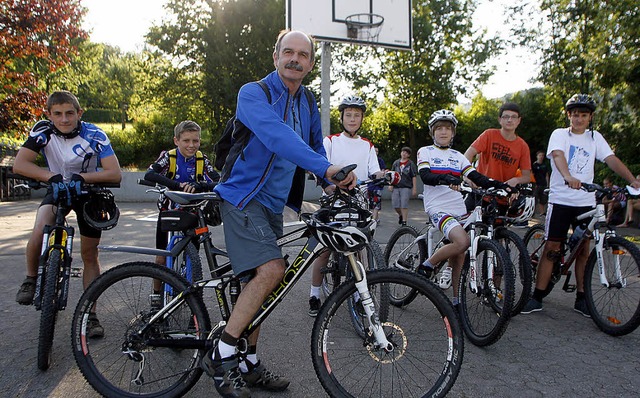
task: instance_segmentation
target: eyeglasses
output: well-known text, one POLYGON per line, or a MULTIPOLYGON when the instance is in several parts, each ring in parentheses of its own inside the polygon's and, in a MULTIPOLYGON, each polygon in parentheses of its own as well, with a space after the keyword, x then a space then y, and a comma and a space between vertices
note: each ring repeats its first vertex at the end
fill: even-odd
POLYGON ((509 121, 510 120, 516 120, 520 118, 519 116, 514 116, 508 115, 510 116, 501 116, 500 118, 503 120, 509 121))

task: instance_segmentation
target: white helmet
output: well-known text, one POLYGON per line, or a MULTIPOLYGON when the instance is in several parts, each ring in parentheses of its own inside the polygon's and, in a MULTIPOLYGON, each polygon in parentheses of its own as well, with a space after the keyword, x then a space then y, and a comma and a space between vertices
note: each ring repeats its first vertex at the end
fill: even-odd
POLYGON ((353 208, 341 209, 322 208, 311 214, 303 214, 302 219, 310 228, 312 232, 319 242, 330 249, 339 252, 355 252, 360 250, 366 246, 372 238, 372 234, 375 229, 376 223, 371 217, 367 210, 353 208))
POLYGON ((507 216, 511 222, 515 223, 519 223, 528 221, 533 216, 535 209, 535 199, 533 196, 529 196, 521 194, 510 206, 507 212, 507 216))
POLYGON ((428 123, 430 131, 432 132, 433 126, 439 121, 447 121, 453 124, 454 132, 457 125, 458 121, 455 115, 452 111, 442 109, 434 112, 430 117, 428 123))

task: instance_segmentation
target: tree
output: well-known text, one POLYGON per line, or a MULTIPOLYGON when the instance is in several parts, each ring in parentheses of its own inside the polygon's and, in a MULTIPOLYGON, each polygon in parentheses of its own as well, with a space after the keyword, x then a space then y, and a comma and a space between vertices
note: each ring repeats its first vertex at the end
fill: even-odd
POLYGON ((0 3, 0 115, 0 134, 6 134, 16 137, 24 135, 28 125, 41 116, 52 81, 48 79, 49 74, 69 63, 72 56, 77 53, 77 45, 88 36, 80 27, 80 21, 85 12, 78 0, 5 0, 0 3))

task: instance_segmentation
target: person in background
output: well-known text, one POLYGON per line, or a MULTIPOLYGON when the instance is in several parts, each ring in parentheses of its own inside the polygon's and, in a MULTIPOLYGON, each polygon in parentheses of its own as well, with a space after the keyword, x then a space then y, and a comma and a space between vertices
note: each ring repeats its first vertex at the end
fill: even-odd
POLYGON ((391 170, 400 173, 401 179, 399 183, 395 186, 389 186, 389 189, 392 193, 392 205, 399 217, 398 224, 402 225, 406 225, 408 218, 409 199, 416 196, 417 184, 416 186, 417 168, 414 162, 410 159, 412 152, 411 147, 403 147, 401 150, 401 157, 392 164, 391 170))
POLYGON ((544 151, 541 150, 536 153, 536 160, 532 165, 532 171, 535 181, 535 188, 534 195, 536 199, 536 207, 539 215, 543 217, 546 213, 546 206, 548 199, 548 195, 545 191, 549 185, 549 179, 550 173, 548 164, 546 162, 544 151))
MULTIPOLYGON (((640 199, 636 198, 628 198, 626 208, 624 221, 616 227, 630 227, 634 220, 634 211, 640 211, 640 199)), ((636 179, 640 180, 640 174, 636 176, 636 179)))
MULTIPOLYGON (((601 200, 605 207, 606 217, 606 221, 609 225, 613 222, 613 218, 616 213, 620 211, 625 212, 627 204, 626 195, 622 192, 618 192, 613 194, 611 198, 605 197, 601 200)), ((619 189, 618 185, 614 185, 609 177, 605 177, 603 180, 603 186, 610 189, 615 190, 619 189)))

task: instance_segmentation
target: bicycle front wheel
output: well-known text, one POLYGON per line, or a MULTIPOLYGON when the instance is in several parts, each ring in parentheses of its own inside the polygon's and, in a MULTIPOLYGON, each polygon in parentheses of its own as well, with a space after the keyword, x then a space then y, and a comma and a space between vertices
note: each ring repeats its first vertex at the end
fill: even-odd
MULTIPOLYGON (((356 254, 357 259, 363 264, 368 273, 375 270, 387 268, 379 245, 376 240, 371 240, 367 246, 361 251, 356 254)), ((364 338, 366 331, 365 320, 363 315, 363 311, 359 295, 356 291, 348 301, 348 308, 351 314, 351 319, 353 326, 358 334, 364 338)), ((370 287, 370 293, 378 305, 378 315, 381 322, 385 321, 388 314, 389 298, 389 284, 370 287)), ((347 278, 353 278, 353 273, 347 259, 343 256, 344 261, 346 261, 346 274, 347 278)))
POLYGON ((46 370, 50 367, 51 359, 51 355, 58 309, 58 288, 61 265, 63 261, 61 251, 55 249, 50 251, 45 267, 41 304, 41 314, 39 330, 37 361, 39 370, 46 370))
POLYGON ((514 304, 511 312, 511 316, 517 315, 524 307, 528 301, 532 292, 533 274, 531 260, 526 247, 522 238, 514 232, 504 228, 497 228, 495 231, 495 236, 504 249, 513 266, 515 281, 515 289, 514 304))
MULTIPOLYGON (((413 304, 402 308, 390 307, 385 321, 381 321, 385 334, 395 349, 387 351, 377 345, 371 330, 367 328, 364 338, 355 333, 352 327, 348 301, 356 291, 354 279, 345 282, 328 299, 321 309, 313 326, 311 347, 313 364, 318 378, 326 392, 333 397, 367 396, 372 397, 411 396, 444 396, 453 385, 459 373, 463 357, 463 335, 455 310, 443 292, 425 279, 407 271, 391 270, 379 270, 366 275, 370 289, 379 289, 387 284, 401 285, 416 292, 413 304)), ((374 301, 377 312, 378 304, 374 301)))
POLYGON ((159 280, 176 291, 184 291, 189 285, 186 280, 166 268, 147 262, 134 262, 117 266, 98 277, 82 295, 74 313, 71 335, 73 352, 77 365, 85 378, 98 393, 110 397, 146 397, 181 396, 193 386, 203 373, 199 365, 205 351, 210 322, 205 306, 198 294, 184 294, 176 307, 152 323, 149 319, 159 311, 151 308, 150 295, 153 291, 153 280, 159 280), (86 334, 88 315, 95 305, 105 332, 105 338, 97 340, 89 339, 86 334))
POLYGON ((606 238, 602 258, 605 275, 609 285, 608 287, 603 285, 600 280, 596 250, 592 250, 585 269, 585 294, 591 317, 598 327, 604 332, 613 336, 625 335, 635 330, 640 324, 640 251, 636 245, 622 237, 611 236, 606 238))
MULTIPOLYGON (((424 241, 414 242, 420 233, 414 228, 410 226, 402 226, 395 231, 389 239, 384 255, 385 264, 390 268, 405 270, 415 272, 417 268, 427 257, 427 249, 424 241)), ((409 288, 405 285, 392 285, 389 286, 390 302, 392 305, 400 307, 409 304, 415 299, 417 292, 409 288)))
POLYGON ((513 304, 515 283, 513 269, 502 246, 492 240, 480 239, 477 246, 475 273, 476 279, 475 287, 472 283, 473 272, 468 254, 466 258, 458 289, 460 304, 460 316, 465 334, 474 345, 481 346, 491 345, 500 339, 508 325, 513 304))

